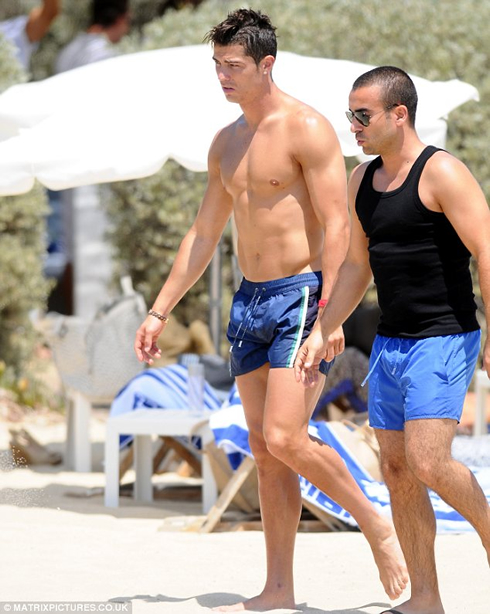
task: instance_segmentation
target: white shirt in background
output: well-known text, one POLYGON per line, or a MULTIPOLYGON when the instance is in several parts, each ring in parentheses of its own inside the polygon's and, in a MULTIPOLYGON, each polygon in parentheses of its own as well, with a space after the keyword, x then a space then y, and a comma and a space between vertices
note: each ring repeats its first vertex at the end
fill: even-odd
POLYGON ((104 34, 100 33, 91 33, 83 32, 79 34, 66 46, 62 50, 59 54, 56 63, 55 72, 60 73, 92 63, 112 57, 116 55, 110 42, 104 34))
POLYGON ((31 56, 38 46, 37 42, 31 42, 28 38, 26 31, 26 26, 29 18, 27 15, 23 15, 0 22, 0 32, 15 46, 16 56, 24 68, 24 69, 29 70, 31 56))

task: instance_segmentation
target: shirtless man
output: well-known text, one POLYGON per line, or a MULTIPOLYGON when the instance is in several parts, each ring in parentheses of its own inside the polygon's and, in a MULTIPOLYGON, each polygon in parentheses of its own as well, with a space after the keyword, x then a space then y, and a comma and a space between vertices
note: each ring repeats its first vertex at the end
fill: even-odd
MULTIPOLYGON (((411 598, 387 612, 402 614, 444 614, 436 573, 434 546, 437 525, 427 489, 432 489, 476 528, 490 561, 490 505, 471 471, 451 457, 451 446, 481 346, 469 265, 471 254, 477 260, 481 292, 486 309, 487 327, 490 331, 490 211, 478 183, 466 167, 449 153, 421 143, 414 127, 418 95, 408 74, 395 67, 381 66, 360 76, 352 87, 347 115, 358 143, 365 153, 379 157, 354 169, 349 182, 349 199, 352 212, 351 243, 329 303, 297 356, 295 368, 298 379, 303 379, 309 389, 318 364, 328 347, 328 336, 348 317, 362 297, 374 275, 382 315, 370 359, 368 412, 379 441, 383 474, 390 493, 394 523, 406 559, 411 582, 411 598)), ((482 366, 490 377, 490 337, 485 340, 482 366)))
MULTIPOLYGON (((228 335, 231 345, 231 367, 236 379, 249 430, 250 445, 258 469, 261 510, 267 553, 267 576, 264 589, 258 596, 231 606, 223 606, 220 611, 263 610, 295 607, 293 584, 293 548, 302 505, 297 474, 301 474, 352 514, 370 543, 386 593, 395 599, 406 586, 406 571, 391 524, 377 514, 335 451, 308 437, 307 426, 319 394, 319 389, 306 389, 295 381, 293 366, 298 347, 316 319, 319 299, 328 299, 348 245, 349 230, 344 162, 336 136, 330 123, 316 111, 279 90, 271 78, 276 54, 276 37, 268 16, 241 8, 209 32, 208 40, 212 43, 217 76, 227 99, 240 105, 244 115, 218 133, 210 147, 208 187, 193 226, 183 239, 170 274, 144 323, 136 333, 135 350, 139 359, 150 363, 161 354, 156 344, 171 310, 206 269, 233 211, 238 234, 238 260, 245 278, 233 301, 228 335)), ((328 359, 345 348, 341 327, 329 337, 328 359)))

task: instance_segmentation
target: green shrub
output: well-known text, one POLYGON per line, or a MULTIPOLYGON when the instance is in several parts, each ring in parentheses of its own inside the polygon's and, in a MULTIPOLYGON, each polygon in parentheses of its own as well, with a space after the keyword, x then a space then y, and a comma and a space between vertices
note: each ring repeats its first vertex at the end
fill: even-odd
MULTIPOLYGON (((115 183, 108 186, 107 211, 114 225, 109 232, 109 238, 117 255, 115 276, 127 274, 131 276, 134 285, 144 296, 148 305, 153 302, 164 280, 170 269, 183 236, 192 223, 198 209, 206 184, 206 175, 202 173, 193 173, 170 160, 154 175, 145 179, 115 183)), ((204 275, 182 300, 173 312, 181 322, 188 324, 197 318, 206 321, 209 310, 208 275, 204 275)), ((231 299, 232 277, 230 262, 231 236, 226 232, 221 247, 224 258, 223 273, 224 289, 223 304, 229 304, 231 299)))
MULTIPOLYGON (((36 337, 29 320, 29 310, 45 307, 50 284, 43 278, 43 258, 45 251, 45 217, 48 211, 44 190, 37 186, 34 190, 25 195, 0 198, 0 357, 17 376, 22 373, 32 352, 36 337)), ((2 91, 14 83, 24 81, 26 76, 21 67, 13 57, 11 47, 0 35, 0 87, 2 91)))
POLYGON ((35 345, 36 337, 29 319, 29 312, 34 309, 45 309, 48 294, 51 284, 43 277, 43 260, 45 252, 45 217, 49 211, 44 191, 38 186, 26 195, 0 198, 0 358, 18 374, 25 368, 25 360, 29 358, 35 345))

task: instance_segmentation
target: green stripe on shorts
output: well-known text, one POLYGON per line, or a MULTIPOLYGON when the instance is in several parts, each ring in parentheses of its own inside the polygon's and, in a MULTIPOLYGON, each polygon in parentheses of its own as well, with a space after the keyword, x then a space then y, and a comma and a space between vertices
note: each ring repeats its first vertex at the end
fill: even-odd
POLYGON ((297 328, 293 345, 291 352, 288 358, 288 367, 291 368, 294 366, 295 359, 300 346, 304 330, 307 311, 308 302, 309 294, 309 287, 307 286, 302 289, 302 298, 300 310, 298 326, 297 328))

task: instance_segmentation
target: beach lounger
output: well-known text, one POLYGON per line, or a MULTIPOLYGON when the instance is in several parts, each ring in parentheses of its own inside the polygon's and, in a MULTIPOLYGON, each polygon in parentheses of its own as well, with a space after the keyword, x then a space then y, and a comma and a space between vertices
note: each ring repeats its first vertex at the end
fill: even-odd
MULTIPOLYGON (((252 477, 255 467, 248 442, 248 431, 241 402, 235 386, 232 387, 227 401, 223 405, 212 393, 212 389, 207 390, 206 399, 210 406, 209 424, 217 446, 226 453, 232 472, 228 480, 221 488, 221 494, 216 503, 196 528, 206 531, 213 530, 236 495, 243 494, 243 485, 252 477)), ((179 402, 186 408, 186 369, 178 364, 162 369, 149 369, 135 378, 122 390, 113 403, 111 416, 143 407, 148 409, 161 407, 164 402, 169 407, 176 407, 179 402)), ((311 421, 309 427, 310 434, 334 448, 341 456, 362 490, 379 512, 387 516, 391 515, 389 495, 385 484, 375 479, 342 439, 336 426, 328 422, 311 421)), ((303 502, 308 509, 317 511, 317 516, 322 519, 331 519, 332 526, 356 528, 357 524, 350 514, 300 475, 299 479, 303 502)), ((438 533, 474 531, 471 525, 434 493, 430 493, 436 516, 438 533)), ((485 491, 490 503, 490 467, 472 467, 473 472, 485 491)))

